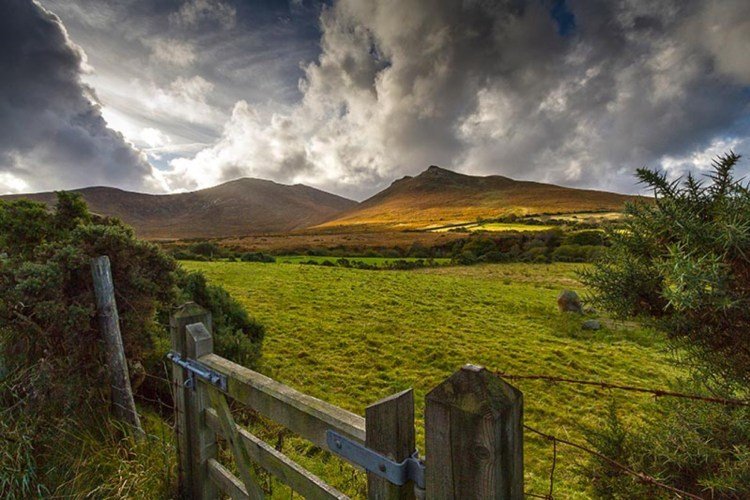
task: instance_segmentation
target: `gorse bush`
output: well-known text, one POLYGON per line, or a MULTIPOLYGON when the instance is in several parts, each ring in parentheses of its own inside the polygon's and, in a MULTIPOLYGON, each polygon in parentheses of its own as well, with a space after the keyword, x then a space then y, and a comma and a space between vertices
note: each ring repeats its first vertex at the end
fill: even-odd
MULTIPOLYGON (((637 170, 639 179, 654 190, 654 203, 634 203, 626 208, 628 216, 621 228, 608 232, 609 248, 605 246, 600 260, 590 269, 582 273, 582 279, 591 292, 590 300, 622 318, 641 318, 666 335, 693 380, 683 391, 747 399, 750 380, 750 190, 732 177, 732 171, 741 157, 731 152, 714 160, 708 182, 701 182, 690 174, 683 180, 669 181, 664 174, 646 169, 637 170)), ((750 411, 747 407, 727 406, 681 400, 659 401, 660 419, 625 427, 613 411, 607 426, 589 430, 589 441, 604 455, 637 471, 642 471, 664 483, 696 495, 731 499, 750 498, 750 411)), ((658 498, 657 490, 636 481, 614 468, 605 460, 593 459, 587 469, 597 494, 604 498, 658 498)))
POLYGON ((183 301, 191 300, 212 312, 214 341, 216 352, 244 366, 255 366, 261 354, 261 345, 264 335, 264 329, 262 325, 252 320, 239 302, 232 298, 226 290, 219 286, 208 284, 205 277, 199 273, 182 273, 178 278, 177 283, 181 291, 183 301))
MULTIPOLYGON (((601 428, 588 430, 588 441, 602 454, 637 471, 644 471, 661 482, 696 495, 719 499, 750 499, 750 408, 666 398, 654 403, 661 416, 658 420, 635 426, 625 424, 613 404, 608 419, 601 428)), ((596 494, 602 498, 675 498, 670 494, 654 486, 634 480, 633 476, 613 467, 605 460, 595 458, 582 468, 585 476, 590 479, 596 494)), ((685 386, 684 390, 700 390, 695 387, 685 386)))
POLYGON ((690 175, 683 181, 669 181, 665 174, 646 169, 638 169, 639 180, 654 189, 655 203, 637 203, 626 206, 627 218, 622 228, 607 234, 611 245, 592 269, 581 276, 592 293, 591 300, 621 317, 646 317, 681 349, 694 366, 703 368, 707 377, 737 382, 746 387, 750 384, 750 190, 733 176, 733 170, 741 156, 730 153, 715 160, 709 182, 702 182, 690 175))
POLYGON ((0 497, 37 495, 25 485, 32 476, 38 486, 51 492, 70 479, 65 474, 73 468, 56 452, 61 446, 61 430, 78 426, 83 433, 92 422, 106 420, 109 410, 109 383, 95 307, 90 262, 93 257, 106 254, 110 258, 123 342, 137 401, 144 403, 157 397, 169 406, 171 397, 168 383, 164 379, 164 358, 169 346, 169 314, 180 302, 193 301, 208 309, 213 315, 216 352, 248 366, 253 366, 259 357, 263 330, 223 289, 208 284, 200 274, 183 272, 172 258, 155 245, 138 240, 131 229, 117 220, 91 215, 79 195, 58 192, 58 201, 54 210, 30 201, 0 202, 0 400, 7 409, 3 411, 4 426, 0 437, 19 443, 18 453, 0 456, 0 497), (6 477, 5 470, 19 472, 6 477))

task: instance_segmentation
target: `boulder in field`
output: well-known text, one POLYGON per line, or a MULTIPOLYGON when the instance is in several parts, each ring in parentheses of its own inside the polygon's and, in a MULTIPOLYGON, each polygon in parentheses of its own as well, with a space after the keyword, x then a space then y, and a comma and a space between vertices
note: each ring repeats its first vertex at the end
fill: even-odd
POLYGON ((598 330, 602 327, 599 321, 594 319, 589 319, 582 324, 582 329, 587 330, 598 330))
POLYGON ((583 313, 583 308, 581 300, 577 293, 571 290, 564 290, 558 295, 557 300, 558 307, 561 312, 573 312, 581 314, 583 313))

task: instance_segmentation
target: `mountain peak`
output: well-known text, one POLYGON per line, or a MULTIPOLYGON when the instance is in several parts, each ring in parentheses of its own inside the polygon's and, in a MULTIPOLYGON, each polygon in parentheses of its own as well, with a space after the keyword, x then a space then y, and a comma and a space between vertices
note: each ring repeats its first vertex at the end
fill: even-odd
POLYGON ((439 175, 452 174, 456 174, 456 172, 440 167, 436 165, 431 165, 420 175, 439 175))

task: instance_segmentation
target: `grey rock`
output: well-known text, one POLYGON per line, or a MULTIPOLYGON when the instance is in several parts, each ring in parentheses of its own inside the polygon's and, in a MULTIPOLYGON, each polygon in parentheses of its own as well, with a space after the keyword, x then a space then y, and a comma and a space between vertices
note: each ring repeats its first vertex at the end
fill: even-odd
POLYGON ((558 307, 561 312, 572 312, 581 314, 583 311, 582 303, 577 293, 570 290, 564 290, 558 295, 557 300, 558 307))
POLYGON ((582 325, 582 329, 587 330, 598 330, 602 327, 599 321, 594 319, 592 319, 585 321, 582 325))

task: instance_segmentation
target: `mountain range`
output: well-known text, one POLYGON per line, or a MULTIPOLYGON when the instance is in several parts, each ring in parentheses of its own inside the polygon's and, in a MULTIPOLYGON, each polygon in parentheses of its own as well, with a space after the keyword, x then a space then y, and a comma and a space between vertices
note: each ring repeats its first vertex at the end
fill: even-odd
MULTIPOLYGON (((267 180, 243 178, 205 189, 192 192, 158 195, 131 192, 109 187, 94 187, 72 190, 83 196, 93 213, 117 217, 133 227, 140 238, 154 239, 210 238, 215 237, 240 236, 250 234, 287 232, 312 226, 331 219, 340 213, 357 205, 354 201, 304 185, 286 185, 267 180)), ((55 192, 2 196, 5 200, 27 198, 53 205, 56 199, 55 192)))
MULTIPOLYGON (((109 187, 93 187, 74 190, 82 195, 94 213, 118 217, 132 226, 140 237, 151 239, 170 239, 232 237, 256 234, 300 232, 339 232, 419 229, 474 221, 479 218, 493 218, 513 213, 520 215, 598 211, 620 211, 625 202, 636 197, 609 192, 569 188, 551 184, 515 180, 497 175, 480 177, 462 174, 431 165, 427 170, 416 176, 407 176, 394 182, 387 188, 361 203, 304 185, 286 185, 262 179, 244 178, 194 192, 158 195, 131 192, 109 187)), ((26 198, 54 205, 55 193, 48 192, 2 196, 4 200, 26 198)))

